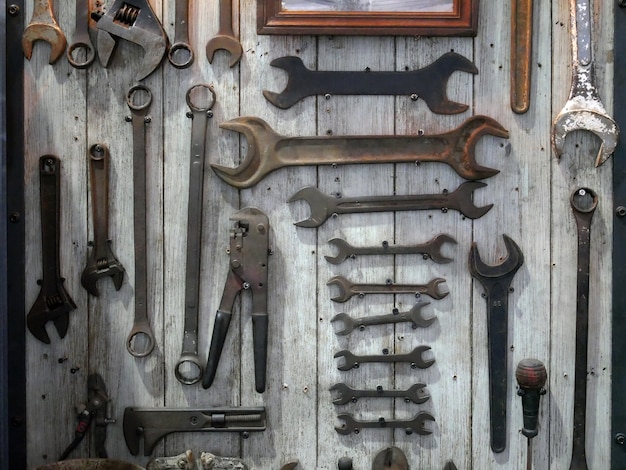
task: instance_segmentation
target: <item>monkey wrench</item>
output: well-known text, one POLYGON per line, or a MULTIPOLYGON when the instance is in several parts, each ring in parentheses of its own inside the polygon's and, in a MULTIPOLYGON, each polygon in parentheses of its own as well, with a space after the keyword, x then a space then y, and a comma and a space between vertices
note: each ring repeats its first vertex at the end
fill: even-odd
POLYGON ((350 136, 287 137, 276 133, 266 122, 257 117, 243 116, 222 123, 220 127, 244 134, 248 142, 247 154, 243 162, 235 168, 212 164, 212 168, 221 179, 232 186, 239 188, 248 188, 255 185, 267 175, 280 168, 294 166, 394 163, 440 162, 449 165, 458 175, 467 180, 477 180, 487 178, 497 174, 499 170, 478 165, 474 155, 476 143, 486 134, 508 139, 508 132, 495 120, 486 116, 470 117, 456 129, 442 134, 424 135, 350 136))
POLYGON ((497 453, 504 451, 506 444, 506 412, 507 378, 508 324, 508 296, 512 280, 524 261, 523 253, 517 244, 504 233, 503 238, 507 253, 506 257, 499 265, 487 265, 480 258, 476 242, 472 243, 469 255, 469 269, 472 276, 480 282, 486 291, 487 311, 487 319, 489 366, 491 437, 491 449, 497 453))
POLYGON ((443 278, 435 278, 424 285, 417 285, 395 284, 389 282, 385 284, 356 284, 341 276, 335 276, 328 281, 327 285, 335 285, 339 287, 340 293, 335 297, 331 298, 332 301, 343 303, 347 301, 355 295, 362 297, 366 294, 406 294, 427 295, 434 299, 438 300, 447 296, 450 292, 439 290, 439 285, 447 281, 443 278))
POLYGON ((285 70, 289 77, 285 89, 280 93, 264 90, 263 94, 270 103, 282 109, 289 108, 307 96, 328 94, 333 95, 406 95, 423 99, 431 111, 440 114, 457 114, 467 110, 467 105, 449 100, 447 96, 447 83, 452 74, 458 70, 474 74, 478 73, 476 66, 468 59, 455 52, 448 52, 426 67, 413 71, 314 71, 306 68, 299 57, 290 56, 274 59, 269 65, 285 70))
POLYGON ((354 368, 359 368, 361 363, 370 363, 405 362, 410 363, 411 368, 415 368, 426 369, 436 362, 434 358, 424 359, 423 354, 430 350, 430 346, 417 346, 410 353, 400 354, 388 354, 385 349, 382 355, 369 355, 359 356, 354 354, 347 350, 341 350, 334 355, 334 358, 343 358, 343 363, 338 366, 338 370, 343 371, 347 371, 354 368))
POLYGON ((351 415, 346 413, 337 415, 338 419, 346 422, 339 427, 335 427, 336 432, 342 435, 348 435, 352 433, 358 434, 362 428, 375 428, 379 429, 386 428, 403 428, 407 435, 415 433, 421 435, 430 435, 432 432, 426 429, 425 424, 428 421, 435 421, 435 419, 431 414, 421 411, 414 418, 407 420, 388 420, 382 417, 375 421, 363 421, 357 420, 351 415))

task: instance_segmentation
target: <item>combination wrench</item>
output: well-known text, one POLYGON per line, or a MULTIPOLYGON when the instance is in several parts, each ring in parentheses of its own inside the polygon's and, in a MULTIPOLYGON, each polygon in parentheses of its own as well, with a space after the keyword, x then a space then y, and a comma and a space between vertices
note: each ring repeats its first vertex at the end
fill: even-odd
POLYGON ((155 339, 149 323, 147 311, 148 294, 147 277, 147 216, 146 151, 146 137, 145 126, 150 120, 147 114, 152 100, 152 94, 149 88, 139 84, 131 87, 127 94, 127 104, 131 112, 130 122, 132 123, 133 139, 133 210, 134 224, 135 280, 134 296, 135 302, 134 323, 128 336, 126 345, 130 354, 136 357, 145 357, 151 353, 155 345, 155 339))
POLYGON ((367 294, 404 294, 427 295, 433 299, 440 300, 448 295, 449 291, 439 289, 439 285, 447 281, 443 278, 434 278, 426 284, 393 284, 391 281, 384 284, 355 284, 344 277, 339 275, 331 278, 326 285, 333 285, 339 287, 339 294, 330 300, 341 303, 347 302, 352 297, 356 295, 363 297, 367 294))
POLYGON ((232 69, 241 59, 243 53, 243 49, 239 40, 235 35, 232 25, 232 0, 219 0, 219 26, 217 35, 208 42, 206 48, 206 53, 209 63, 212 63, 216 50, 226 50, 230 55, 230 61, 229 65, 232 69))
POLYGON ((587 470, 585 433, 586 434, 587 377, 588 325, 589 303, 590 253, 590 233, 592 218, 598 203, 598 195, 589 188, 579 188, 572 193, 570 201, 577 227, 578 244, 577 255, 576 322, 575 357, 573 446, 570 470, 587 470))
POLYGON ((321 226, 328 218, 339 214, 426 210, 439 210, 446 212, 451 209, 458 211, 464 216, 471 219, 480 218, 490 210, 493 204, 480 207, 475 206, 472 197, 474 190, 487 186, 485 182, 465 182, 452 192, 444 189, 441 194, 377 196, 351 197, 347 198, 337 196, 333 197, 320 192, 317 188, 311 186, 301 189, 290 198, 288 202, 303 200, 307 202, 311 210, 311 216, 294 224, 300 227, 313 228, 321 226))
POLYGON ((189 14, 189 0, 176 0, 175 7, 174 41, 168 49, 168 61, 176 68, 181 69, 189 67, 194 62, 194 53, 189 40, 189 32, 188 28, 189 14))
POLYGON ((192 125, 191 134, 187 231, 187 246, 186 261, 184 335, 181 356, 175 368, 175 377, 183 384, 192 384, 199 381, 203 373, 203 368, 198 359, 198 320, 201 248, 203 191, 207 124, 212 115, 211 109, 215 102, 215 93, 212 87, 205 84, 193 85, 187 92, 186 100, 191 111, 192 125))
POLYGON ((52 5, 52 0, 33 0, 34 7, 30 23, 24 31, 22 39, 22 47, 25 57, 29 60, 31 60, 34 42, 41 40, 49 43, 51 48, 49 59, 49 64, 55 63, 64 53, 67 43, 65 36, 59 26, 53 12, 52 5))
POLYGON ((362 363, 394 363, 403 362, 410 363, 411 368, 415 368, 426 369, 435 363, 435 358, 425 359, 423 354, 431 349, 429 346, 417 346, 411 352, 403 354, 389 354, 385 348, 382 355, 356 355, 347 350, 342 350, 336 353, 333 357, 343 359, 342 363, 338 366, 338 370, 343 371, 359 368, 362 363))
POLYGON ((96 55, 89 33, 89 27, 90 9, 89 0, 76 0, 75 21, 75 30, 73 42, 71 43, 66 52, 68 62, 74 67, 78 69, 84 69, 88 67, 94 62, 96 55))
POLYGON ((428 421, 435 421, 435 418, 429 413, 422 411, 411 419, 405 420, 388 420, 382 417, 375 421, 363 421, 357 420, 351 415, 346 413, 337 415, 338 419, 345 422, 339 427, 335 427, 336 432, 342 435, 348 435, 352 433, 358 434, 362 428, 374 428, 378 429, 389 428, 399 428, 403 429, 407 435, 415 433, 421 435, 430 435, 432 432, 426 429, 425 424, 428 421))
POLYGON ((350 403, 356 403, 359 398, 404 398, 405 402, 412 402, 416 404, 422 404, 429 400, 431 396, 424 390, 427 384, 421 383, 417 383, 413 385, 406 390, 386 390, 380 385, 374 390, 357 390, 353 389, 344 383, 338 383, 331 386, 329 391, 338 393, 337 397, 333 399, 333 404, 338 405, 344 405, 350 403))

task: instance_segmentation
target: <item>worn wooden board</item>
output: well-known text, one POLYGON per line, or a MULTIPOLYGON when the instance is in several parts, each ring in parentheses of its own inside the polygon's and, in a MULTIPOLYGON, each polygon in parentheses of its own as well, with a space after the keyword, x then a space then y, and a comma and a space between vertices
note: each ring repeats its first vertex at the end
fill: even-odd
MULTIPOLYGON (((522 414, 513 373, 520 359, 533 356, 545 362, 549 374, 533 456, 535 468, 567 469, 570 461, 573 398, 576 232, 568 197, 577 186, 593 187, 601 200, 592 228, 592 260, 587 452, 590 468, 609 468, 610 425, 610 330, 611 212, 611 161, 597 169, 592 166, 599 142, 582 131, 570 136, 560 164, 550 149, 550 123, 567 98, 570 76, 568 1, 535 4, 531 107, 527 115, 514 115, 509 106, 509 2, 482 2, 477 38, 257 36, 255 1, 234 2, 235 29, 240 33, 244 54, 240 63, 229 69, 227 52, 219 51, 210 65, 205 54, 205 43, 217 32, 218 2, 190 2, 190 35, 196 58, 190 69, 177 70, 166 61, 144 83, 152 89, 151 122, 147 125, 150 323, 158 341, 153 355, 142 360, 129 356, 125 345, 134 310, 132 136, 125 96, 143 51, 122 41, 108 69, 97 63, 84 72, 72 69, 64 59, 52 66, 47 64, 48 46, 36 46, 32 61, 26 63, 25 175, 27 248, 26 305, 36 298, 41 268, 37 161, 42 154, 55 153, 62 159, 62 270, 68 290, 77 304, 67 338, 43 346, 28 333, 28 468, 54 461, 73 437, 74 406, 85 400, 87 374, 99 371, 107 383, 115 423, 108 427, 109 456, 145 465, 149 458, 129 455, 122 435, 122 415, 126 406, 156 407, 267 406, 268 430, 245 439, 231 433, 172 433, 154 451, 160 455, 176 455, 187 449, 241 457, 254 469, 276 468, 298 458, 302 469, 333 469, 342 455, 352 457, 355 468, 368 468, 377 450, 393 444, 404 450, 412 468, 440 469, 451 458, 459 469, 521 469, 526 463, 526 439, 520 434, 522 414), (316 230, 293 225, 310 214, 306 202, 286 203, 295 192, 308 185, 337 196, 437 193, 455 188, 464 181, 444 164, 384 164, 288 168, 278 170, 252 188, 239 191, 227 185, 209 169, 210 162, 235 167, 252 151, 244 136, 218 126, 237 116, 260 116, 278 133, 289 136, 438 133, 450 130, 474 114, 488 114, 510 131, 509 140, 485 136, 476 147, 478 163, 501 170, 474 194, 475 205, 495 204, 485 216, 472 222, 454 211, 408 212, 348 215, 332 218, 316 230), (268 311, 270 322, 267 391, 261 394, 254 392, 251 307, 249 291, 235 302, 233 319, 213 387, 180 385, 173 374, 182 346, 191 118, 184 96, 195 83, 212 85, 218 98, 207 126, 202 232, 199 358, 206 362, 214 319, 228 269, 229 218, 240 208, 254 206, 267 213, 270 223, 269 292, 268 311), (454 73, 448 85, 449 98, 469 105, 468 111, 451 117, 432 114, 423 101, 403 97, 308 97, 286 111, 265 101, 261 90, 279 91, 286 85, 287 73, 269 66, 271 59, 287 55, 300 56, 308 68, 322 70, 417 70, 451 49, 475 62, 480 74, 454 73), (507 449, 499 455, 489 449, 489 427, 486 308, 481 286, 468 275, 467 255, 474 240, 485 262, 496 263, 505 255, 501 234, 510 235, 524 251, 525 262, 513 281, 509 318, 507 449), (93 235, 86 151, 97 141, 108 145, 111 155, 111 237, 113 250, 128 272, 121 290, 116 292, 109 279, 99 280, 100 298, 89 297, 79 283, 93 235), (421 283, 443 276, 450 294, 423 309, 437 320, 426 330, 405 325, 372 327, 340 337, 329 320, 340 311, 355 317, 409 310, 417 300, 411 295, 370 295, 340 304, 329 300, 339 292, 326 282, 336 274, 357 282, 421 283), (458 243, 443 248, 454 262, 440 265, 416 256, 363 256, 332 266, 323 257, 335 253, 328 240, 340 236, 355 246, 422 243, 439 233, 449 233, 458 243), (334 353, 344 348, 359 354, 404 353, 421 344, 429 345, 436 363, 426 371, 405 365, 369 364, 347 372, 338 371, 334 353), (433 434, 424 436, 383 429, 342 436, 335 431, 338 413, 352 413, 357 419, 405 419, 420 411, 431 412, 437 421, 426 424, 433 434), (389 399, 365 399, 343 406, 333 405, 330 387, 340 381, 356 388, 407 388, 415 382, 426 382, 431 399, 422 406, 389 399)), ((612 4, 595 2, 593 11, 598 84, 604 103, 611 109, 612 51, 612 4)), ((169 35, 173 37, 174 1, 152 1, 169 35)), ((74 10, 56 4, 61 28, 72 32, 74 10)), ((93 445, 84 442, 73 456, 93 456, 93 445)))

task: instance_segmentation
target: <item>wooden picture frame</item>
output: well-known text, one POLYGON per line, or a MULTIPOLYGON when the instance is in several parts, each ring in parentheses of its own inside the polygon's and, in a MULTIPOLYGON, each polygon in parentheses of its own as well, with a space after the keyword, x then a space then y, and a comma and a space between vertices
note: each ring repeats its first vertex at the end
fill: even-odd
POLYGON ((479 0, 257 0, 257 29, 259 34, 323 35, 368 35, 419 36, 476 36, 479 0))

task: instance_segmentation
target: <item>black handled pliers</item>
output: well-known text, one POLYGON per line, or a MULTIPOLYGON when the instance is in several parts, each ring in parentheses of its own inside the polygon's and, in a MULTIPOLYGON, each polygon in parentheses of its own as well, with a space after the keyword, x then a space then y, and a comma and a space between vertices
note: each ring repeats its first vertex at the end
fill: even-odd
POLYGON ((244 208, 234 214, 229 219, 235 221, 234 226, 230 231, 230 259, 229 270, 219 307, 217 311, 207 363, 203 377, 202 384, 205 389, 211 386, 215 377, 218 363, 220 358, 231 319, 234 301, 242 289, 250 289, 252 293, 253 344, 255 369, 255 388, 258 393, 264 392, 266 384, 266 369, 268 326, 267 301, 267 285, 268 273, 267 269, 269 250, 268 236, 269 232, 269 222, 267 216, 257 208, 244 208))

